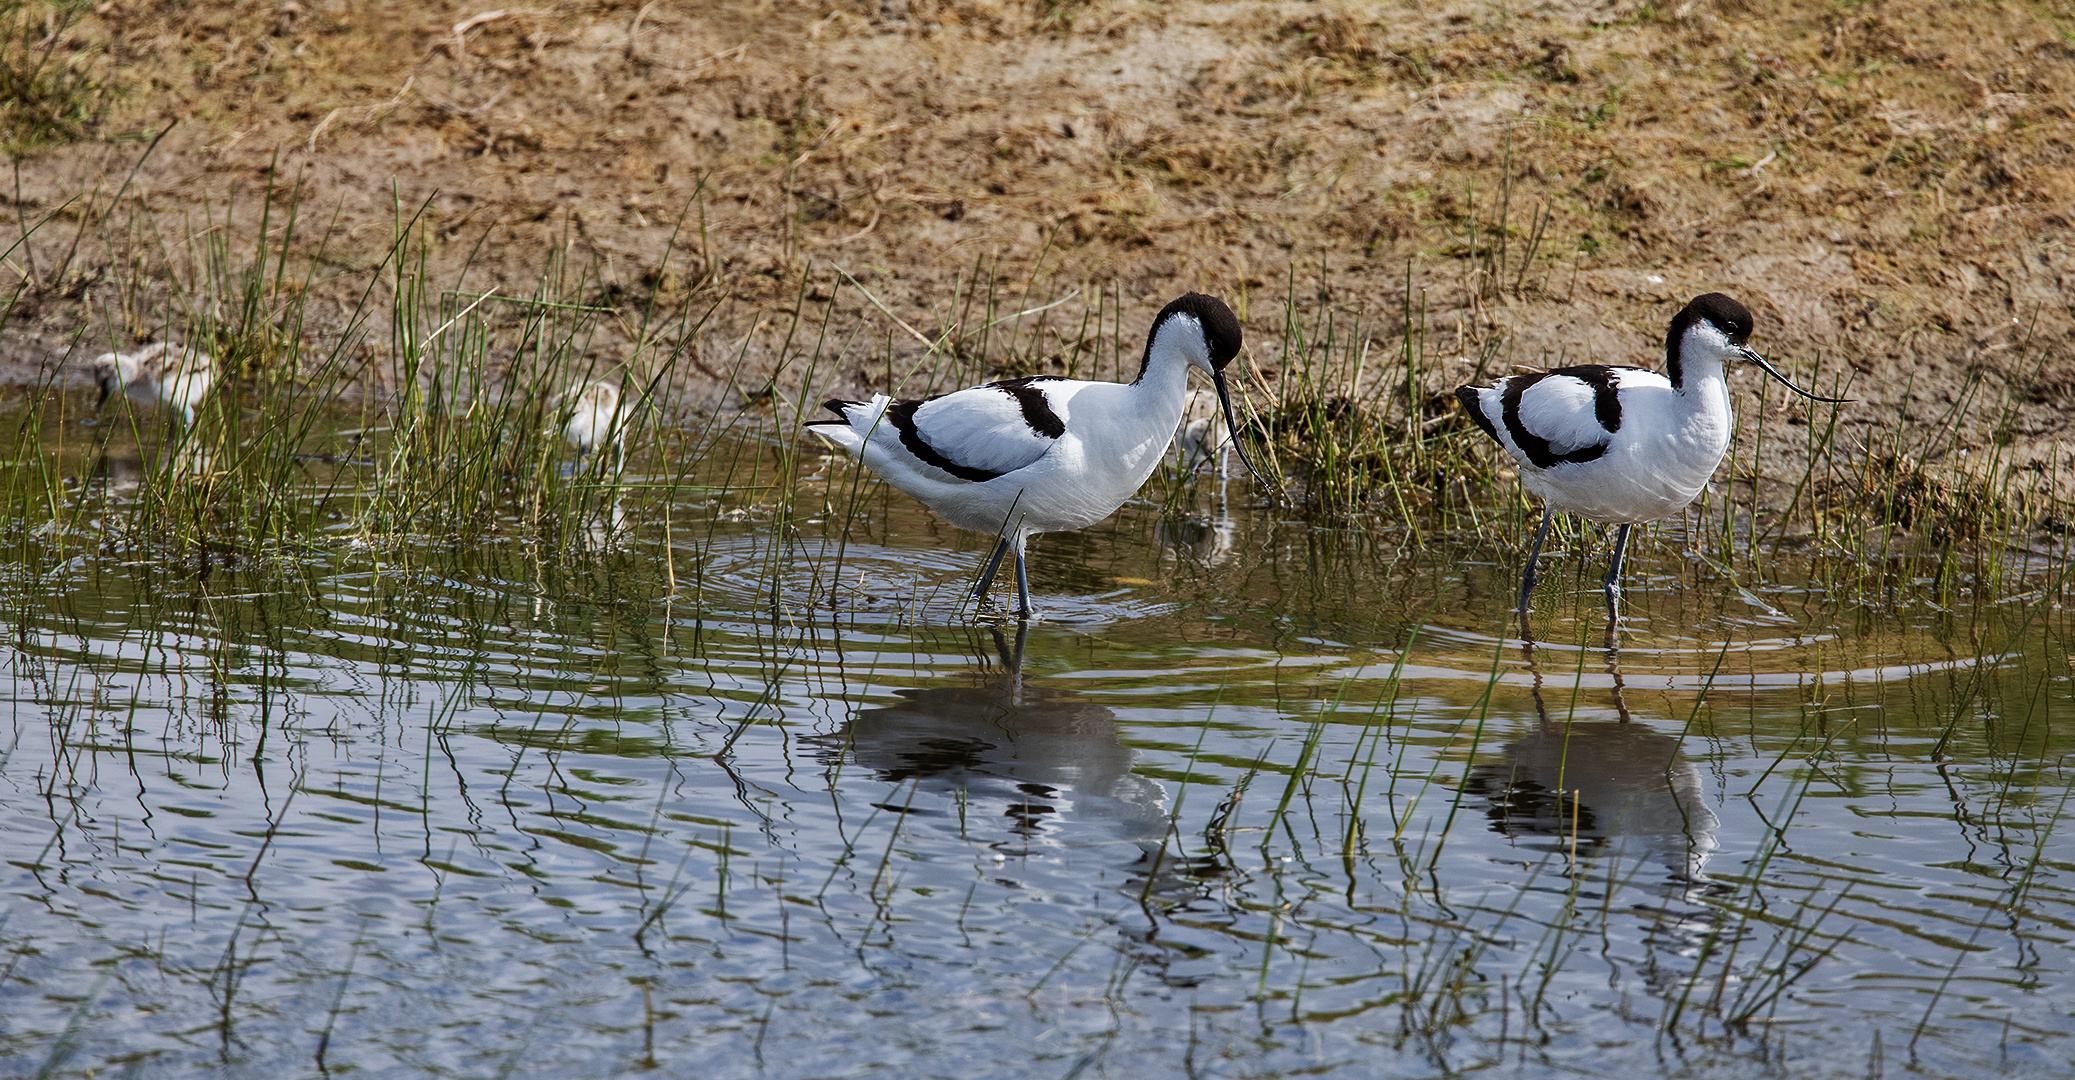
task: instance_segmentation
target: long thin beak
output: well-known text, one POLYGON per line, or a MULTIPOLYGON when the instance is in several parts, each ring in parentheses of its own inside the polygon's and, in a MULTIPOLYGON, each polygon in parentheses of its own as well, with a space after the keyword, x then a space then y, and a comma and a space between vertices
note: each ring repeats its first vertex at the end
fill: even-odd
POLYGON ((1252 464, 1243 447, 1243 440, 1230 397, 1226 378, 1222 370, 1212 373, 1212 379, 1227 423, 1232 445, 1250 474, 1258 481, 1266 483, 1266 481, 1252 464))
POLYGON ((1791 381, 1762 355, 1749 348, 1741 348, 1743 358, 1761 367, 1774 378, 1794 392, 1812 400, 1828 403, 1845 403, 1851 399, 1825 397, 1800 388, 1791 381))

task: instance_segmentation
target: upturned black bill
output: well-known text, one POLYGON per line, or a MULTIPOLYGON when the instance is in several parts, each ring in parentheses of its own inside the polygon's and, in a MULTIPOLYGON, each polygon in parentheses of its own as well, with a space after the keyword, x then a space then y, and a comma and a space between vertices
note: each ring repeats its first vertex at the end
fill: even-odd
POLYGON ((1220 370, 1211 376, 1226 420, 1233 448, 1237 452, 1248 471, 1257 481, 1266 482, 1245 452, 1241 429, 1237 423, 1234 409, 1231 402, 1226 377, 1220 370))
POLYGON ((1745 359, 1761 367, 1774 378, 1794 392, 1812 400, 1828 403, 1846 403, 1849 399, 1825 397, 1800 388, 1791 381, 1762 355, 1748 348, 1744 348, 1741 353, 1745 359))

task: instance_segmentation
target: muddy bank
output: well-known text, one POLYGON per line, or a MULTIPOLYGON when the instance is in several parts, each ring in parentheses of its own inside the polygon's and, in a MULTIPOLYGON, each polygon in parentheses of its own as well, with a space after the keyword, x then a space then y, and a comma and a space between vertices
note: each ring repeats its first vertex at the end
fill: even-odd
MULTIPOLYGON (((796 5, 598 4, 553 14, 400 3, 111 9, 66 28, 61 56, 126 89, 77 142, 29 155, 6 194, 18 232, 51 215, 10 260, 28 286, 5 330, 0 376, 28 382, 80 332, 97 343, 168 334, 215 316, 199 237, 258 251, 263 187, 301 191, 293 251, 311 260, 304 332, 337 334, 384 263, 401 221, 418 223, 428 276, 457 291, 526 294, 555 266, 587 303, 616 310, 594 344, 607 365, 630 349, 653 306, 710 310, 686 392, 739 403, 788 378, 773 326, 800 300, 837 296, 832 332, 861 356, 870 340, 913 363, 823 369, 818 393, 864 392, 930 365, 919 340, 971 316, 952 304, 990 287, 1008 303, 1121 294, 1127 328, 1185 287, 1225 293, 1246 311, 1254 360, 1273 363, 1285 296, 1402 327, 1409 295, 1437 351, 1529 367, 1561 360, 1655 364, 1664 321, 1687 296, 1716 288, 1739 295, 1758 315, 1760 345, 1802 370, 1849 375, 1849 426, 1869 432, 1947 424, 1957 408, 1993 411, 1997 431, 1960 430, 1950 453, 1995 445, 2043 478, 2070 441, 2075 368, 2068 216, 2075 178, 2068 132, 2075 59, 2043 8, 1877 3, 1835 13, 1786 4, 1443 6, 1393 10, 1331 3, 881 3, 796 5)), ((1466 369, 1443 361, 1423 373, 1440 390, 1466 369)))

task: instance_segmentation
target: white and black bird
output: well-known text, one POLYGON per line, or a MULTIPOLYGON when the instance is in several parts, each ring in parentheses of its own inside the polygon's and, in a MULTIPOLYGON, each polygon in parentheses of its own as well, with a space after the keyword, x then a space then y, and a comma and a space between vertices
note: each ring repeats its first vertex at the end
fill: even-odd
POLYGON ((1027 539, 1036 533, 1078 530, 1103 520, 1137 492, 1162 460, 1181 420, 1190 368, 1208 373, 1228 424, 1237 428, 1224 371, 1241 350, 1242 328, 1226 304, 1212 296, 1190 293, 1166 305, 1153 322, 1137 379, 1127 384, 1038 376, 991 383, 923 400, 896 400, 883 394, 866 401, 831 400, 824 405, 838 419, 810 421, 807 429, 850 452, 888 482, 957 527, 996 534, 999 538, 973 596, 983 598, 1005 554, 1013 552, 1020 618, 1032 615, 1024 556, 1027 539))
POLYGON ((100 390, 97 409, 118 391, 137 404, 168 407, 180 413, 184 427, 192 425, 197 407, 213 384, 216 364, 210 355, 179 343, 159 342, 132 353, 108 352, 89 362, 100 390))
POLYGON ((1707 484, 1727 449, 1733 428, 1725 366, 1737 360, 1754 363, 1797 394, 1821 402, 1841 402, 1801 389, 1746 344, 1754 324, 1745 306, 1720 292, 1694 298, 1672 319, 1666 339, 1665 372, 1590 364, 1503 378, 1490 387, 1462 386, 1455 392, 1473 421, 1516 461, 1523 486, 1544 500, 1545 514, 1535 536, 1522 580, 1519 608, 1524 618, 1536 576, 1536 561, 1555 512, 1563 511, 1619 527, 1604 587, 1610 611, 1618 613, 1619 578, 1632 525, 1665 517, 1686 507, 1707 484))

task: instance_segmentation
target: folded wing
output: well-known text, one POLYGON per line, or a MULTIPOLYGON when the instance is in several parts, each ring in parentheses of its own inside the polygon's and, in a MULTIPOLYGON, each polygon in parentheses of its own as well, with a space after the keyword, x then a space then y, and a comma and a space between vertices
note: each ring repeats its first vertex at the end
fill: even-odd
POLYGON ((1627 370, 1593 365, 1500 379, 1501 424, 1507 437, 1530 464, 1543 469, 1566 463, 1581 463, 1599 458, 1621 423, 1620 385, 1627 370))
POLYGON ((895 442, 918 462, 971 482, 984 482, 1031 465, 1044 456, 1065 432, 1063 416, 1054 409, 1070 381, 1055 379, 1022 379, 980 386, 928 399, 896 401, 880 395, 869 402, 830 401, 825 406, 842 420, 810 422, 808 426, 855 451, 863 440, 895 442), (842 426, 855 434, 856 440, 843 438, 828 429, 842 426))

